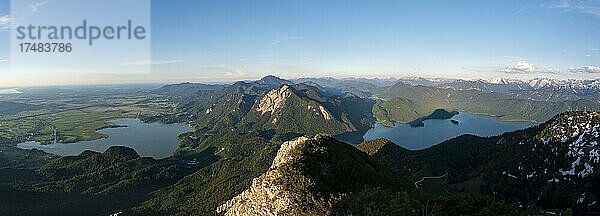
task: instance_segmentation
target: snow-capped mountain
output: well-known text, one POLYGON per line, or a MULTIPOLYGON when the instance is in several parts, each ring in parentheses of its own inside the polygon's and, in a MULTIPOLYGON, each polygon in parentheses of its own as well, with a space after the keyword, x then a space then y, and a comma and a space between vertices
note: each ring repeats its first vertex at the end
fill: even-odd
POLYGON ((530 80, 522 80, 506 78, 478 79, 474 80, 452 79, 438 79, 416 78, 405 78, 400 80, 401 82, 415 86, 419 85, 457 90, 474 90, 488 92, 495 92, 507 94, 517 98, 544 101, 556 101, 579 100, 583 99, 600 101, 600 79, 592 80, 561 80, 545 78, 537 78, 530 80))
POLYGON ((515 79, 506 78, 496 77, 498 78, 493 78, 486 80, 479 80, 485 82, 486 82, 490 84, 517 84, 522 82, 521 80, 515 79))

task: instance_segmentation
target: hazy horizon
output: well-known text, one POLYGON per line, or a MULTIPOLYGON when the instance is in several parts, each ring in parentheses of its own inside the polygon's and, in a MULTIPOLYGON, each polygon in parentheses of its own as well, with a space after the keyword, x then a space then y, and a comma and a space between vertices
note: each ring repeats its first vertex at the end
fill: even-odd
POLYGON ((172 84, 191 83, 227 85, 241 81, 250 82, 259 80, 267 76, 275 76, 282 79, 289 80, 295 80, 308 78, 317 79, 326 79, 330 78, 343 80, 346 79, 350 80, 367 79, 393 80, 410 79, 416 79, 420 78, 434 80, 432 79, 453 80, 480 81, 481 80, 486 81, 490 81, 498 79, 515 80, 526 82, 536 79, 547 79, 564 81, 575 80, 600 80, 600 77, 596 78, 568 79, 570 78, 562 79, 558 79, 543 77, 536 77, 529 79, 508 78, 504 77, 480 78, 473 78, 469 79, 463 78, 455 78, 439 76, 434 76, 430 77, 420 76, 390 77, 351 77, 327 76, 301 77, 291 78, 279 76, 275 74, 266 74, 256 78, 238 79, 215 81, 192 80, 170 81, 148 81, 126 82, 100 83, 96 82, 86 83, 59 84, 53 85, 54 84, 7 86, 0 85, 0 90, 7 90, 23 88, 68 87, 104 86, 114 86, 112 85, 120 86, 124 85, 145 86, 155 85, 156 86, 160 86, 172 84))
MULTIPOLYGON (((151 11, 151 60, 129 61, 115 65, 83 66, 79 68, 62 69, 59 62, 35 62, 35 66, 49 68, 43 72, 11 71, 10 30, 11 22, 16 22, 21 15, 10 13, 10 0, 0 0, 0 87, 145 83, 222 82, 259 78, 271 74, 290 79, 305 77, 381 77, 439 77, 465 79, 489 79, 498 77, 529 80, 535 78, 572 79, 594 79, 600 77, 600 22, 600 1, 578 0, 495 1, 479 2, 411 2, 377 1, 368 4, 358 1, 348 1, 341 4, 318 1, 286 2, 269 1, 259 2, 231 1, 187 1, 176 4, 162 0, 153 0, 151 11), (125 68, 132 65, 151 67, 149 73, 127 73, 125 68)), ((42 13, 56 5, 51 1, 41 1, 31 13, 42 13)), ((95 59, 80 59, 87 64, 95 59)))

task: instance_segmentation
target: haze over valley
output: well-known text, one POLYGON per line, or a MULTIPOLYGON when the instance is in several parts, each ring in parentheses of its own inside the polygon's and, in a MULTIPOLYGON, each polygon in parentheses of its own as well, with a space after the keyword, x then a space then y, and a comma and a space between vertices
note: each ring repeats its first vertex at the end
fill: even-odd
POLYGON ((317 0, 288 1, 100 0, 72 1, 36 0, 0 0, 0 216, 74 215, 279 216, 502 215, 600 215, 600 19, 600 0, 393 1, 317 0))
MULTIPOLYGON (((4 178, 0 196, 25 215, 60 211, 65 214, 125 212, 133 214, 168 214, 178 212, 193 214, 257 214, 255 205, 270 204, 259 211, 290 214, 326 214, 349 210, 359 214, 369 214, 364 201, 377 202, 380 214, 396 214, 420 211, 427 200, 435 199, 434 211, 464 214, 453 200, 459 199, 476 214, 484 209, 498 213, 530 214, 544 212, 572 212, 577 214, 596 211, 595 168, 598 164, 596 149, 599 128, 600 90, 599 80, 574 81, 538 80, 527 81, 505 80, 474 80, 407 78, 393 79, 337 78, 305 78, 288 80, 269 75, 261 79, 222 84, 185 83, 162 85, 19 88, 20 93, 1 94, 0 135, 4 178), (136 191, 133 199, 114 202, 125 191, 136 191), (349 183, 343 179, 355 179, 364 172, 373 172, 371 178, 349 183), (418 199, 412 202, 391 199, 399 194, 418 199), (33 202, 18 202, 8 196, 37 200, 33 202), (526 155, 535 152, 527 161, 520 161, 520 154, 526 155), (264 190, 277 195, 271 199, 263 197, 264 190), (315 175, 314 171, 326 168, 331 170, 315 175), (298 179, 309 179, 310 184, 299 183, 298 179), (560 185, 578 182, 576 187, 560 185), (28 178, 14 182, 19 175, 28 178), (55 202, 68 203, 58 208, 55 202), (46 195, 56 198, 44 201, 46 195), (527 190, 519 189, 524 185, 529 185, 527 190), (260 203, 243 201, 249 199, 260 203)), ((12 209, 2 209, 5 214, 15 214, 12 209)))

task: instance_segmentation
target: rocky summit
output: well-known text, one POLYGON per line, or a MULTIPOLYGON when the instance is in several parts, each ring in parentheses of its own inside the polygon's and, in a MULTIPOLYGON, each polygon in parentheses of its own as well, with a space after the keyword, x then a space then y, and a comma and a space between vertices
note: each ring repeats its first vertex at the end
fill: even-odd
POLYGON ((217 215, 293 215, 303 213, 298 207, 297 201, 292 193, 284 189, 282 185, 276 183, 282 176, 282 171, 279 169, 282 165, 293 162, 295 158, 291 153, 297 146, 302 144, 309 138, 305 137, 301 137, 294 140, 283 143, 273 163, 267 172, 259 177, 254 179, 250 188, 240 194, 217 208, 217 215))

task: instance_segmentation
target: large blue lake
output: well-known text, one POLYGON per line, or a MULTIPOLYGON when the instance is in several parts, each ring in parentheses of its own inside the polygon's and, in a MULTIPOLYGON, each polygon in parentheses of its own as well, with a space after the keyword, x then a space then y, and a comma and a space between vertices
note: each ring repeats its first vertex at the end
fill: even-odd
POLYGON ((17 147, 24 149, 38 149, 46 152, 64 156, 68 156, 77 155, 86 150, 90 150, 102 152, 112 146, 127 146, 133 148, 142 156, 146 156, 156 158, 165 158, 171 156, 179 144, 178 135, 186 132, 193 131, 193 129, 183 124, 171 124, 143 123, 136 119, 118 119, 111 122, 120 125, 124 125, 128 127, 102 129, 97 132, 108 135, 108 138, 101 139, 90 141, 85 141, 74 143, 65 144, 59 143, 51 145, 41 145, 36 142, 27 142, 18 144, 17 147))
POLYGON ((471 113, 462 112, 450 119, 460 122, 458 125, 454 124, 448 119, 433 119, 424 121, 425 127, 412 127, 407 124, 396 124, 395 127, 386 127, 380 124, 377 124, 363 136, 365 140, 372 140, 380 138, 385 138, 401 146, 411 150, 415 150, 424 149, 432 146, 449 139, 465 134, 471 134, 479 136, 492 136, 499 135, 503 133, 533 126, 534 122, 512 122, 500 121, 496 118, 491 116, 471 114, 471 113))

